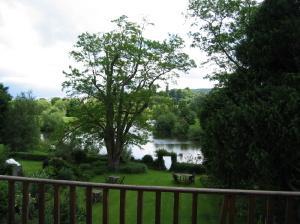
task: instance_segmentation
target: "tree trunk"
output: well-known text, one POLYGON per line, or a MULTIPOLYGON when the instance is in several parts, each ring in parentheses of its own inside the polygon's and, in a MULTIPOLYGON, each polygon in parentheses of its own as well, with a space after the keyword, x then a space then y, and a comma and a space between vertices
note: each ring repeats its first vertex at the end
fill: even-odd
POLYGON ((120 163, 120 158, 118 157, 112 157, 108 156, 108 168, 113 171, 117 171, 119 167, 120 163))
POLYGON ((120 150, 114 143, 114 141, 109 141, 104 143, 106 143, 106 144, 108 160, 108 168, 113 171, 114 171, 118 170, 120 163, 120 150))

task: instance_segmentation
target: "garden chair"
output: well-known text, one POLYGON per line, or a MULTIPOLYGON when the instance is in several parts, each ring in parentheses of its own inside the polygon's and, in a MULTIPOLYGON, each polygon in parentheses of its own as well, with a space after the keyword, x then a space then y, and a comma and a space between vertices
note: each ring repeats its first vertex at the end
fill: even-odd
POLYGON ((118 183, 121 184, 125 183, 124 182, 125 176, 123 176, 123 177, 119 179, 118 183))
POLYGON ((173 179, 176 183, 180 183, 179 182, 178 176, 174 173, 172 173, 173 179))
POLYGON ((193 175, 189 177, 189 181, 187 182, 191 183, 194 183, 195 181, 195 174, 193 174, 193 175))

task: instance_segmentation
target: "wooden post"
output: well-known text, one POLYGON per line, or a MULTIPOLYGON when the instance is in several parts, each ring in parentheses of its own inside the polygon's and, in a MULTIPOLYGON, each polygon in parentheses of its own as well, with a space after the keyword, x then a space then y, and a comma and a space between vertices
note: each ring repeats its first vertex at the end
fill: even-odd
POLYGON ((92 187, 87 187, 86 190, 86 224, 92 224, 92 200, 93 202, 92 193, 92 187))

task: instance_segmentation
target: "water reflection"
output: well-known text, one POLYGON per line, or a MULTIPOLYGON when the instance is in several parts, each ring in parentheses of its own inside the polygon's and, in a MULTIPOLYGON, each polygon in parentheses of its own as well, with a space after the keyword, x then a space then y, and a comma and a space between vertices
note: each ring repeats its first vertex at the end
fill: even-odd
POLYGON ((132 147, 132 153, 133 157, 137 159, 141 159, 144 155, 148 154, 154 157, 155 157, 155 151, 158 149, 164 149, 171 152, 175 152, 178 155, 177 160, 180 162, 201 163, 202 161, 202 155, 201 151, 200 146, 190 141, 181 141, 174 139, 161 139, 151 138, 147 144, 141 146, 141 148, 137 147, 132 147))

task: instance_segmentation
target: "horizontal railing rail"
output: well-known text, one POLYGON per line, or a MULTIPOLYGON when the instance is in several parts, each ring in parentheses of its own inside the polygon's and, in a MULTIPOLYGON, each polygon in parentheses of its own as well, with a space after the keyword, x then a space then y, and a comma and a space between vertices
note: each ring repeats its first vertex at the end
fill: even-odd
POLYGON ((52 185, 54 190, 53 220, 55 224, 60 224, 60 187, 69 187, 69 198, 70 224, 76 223, 76 188, 79 187, 85 188, 86 192, 86 224, 93 224, 92 216, 93 188, 102 189, 103 193, 102 198, 102 224, 109 224, 109 190, 120 190, 119 224, 125 224, 126 191, 137 191, 137 215, 136 219, 138 224, 143 223, 143 192, 155 192, 155 224, 161 224, 161 192, 173 193, 173 223, 178 224, 179 218, 179 195, 182 193, 188 193, 192 195, 191 223, 196 224, 198 212, 198 195, 205 194, 223 195, 224 197, 220 217, 220 224, 228 223, 233 224, 235 221, 235 205, 237 196, 244 196, 248 197, 248 217, 247 224, 255 224, 255 219, 256 197, 266 197, 266 214, 265 223, 272 223, 272 197, 283 197, 286 199, 285 212, 285 224, 294 224, 296 215, 294 209, 294 201, 300 199, 300 192, 279 191, 246 190, 234 189, 194 188, 155 186, 127 185, 98 183, 75 181, 44 179, 0 175, 0 181, 8 181, 8 223, 11 224, 15 223, 15 182, 22 182, 22 224, 28 224, 29 184, 38 184, 38 194, 39 224, 45 224, 45 185, 52 185))

